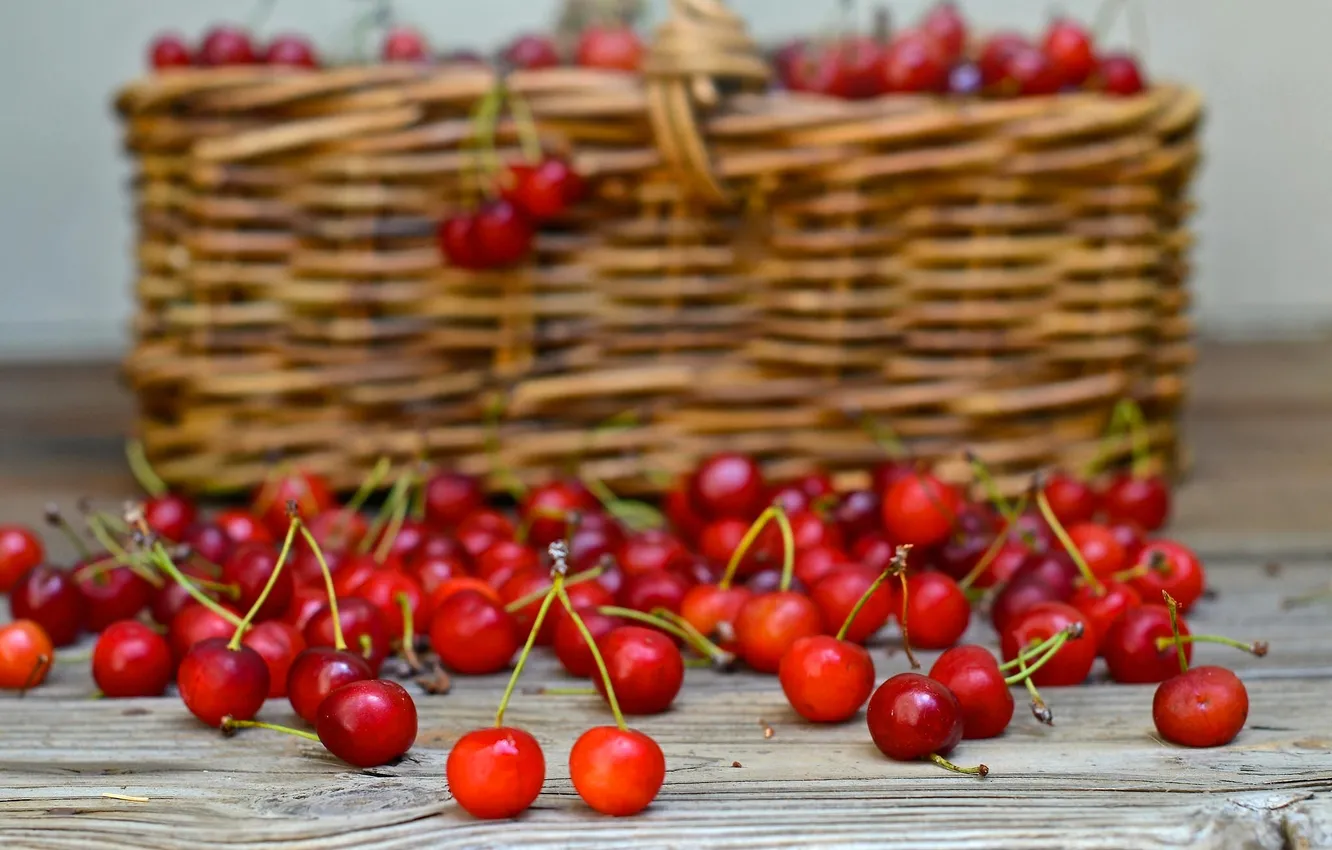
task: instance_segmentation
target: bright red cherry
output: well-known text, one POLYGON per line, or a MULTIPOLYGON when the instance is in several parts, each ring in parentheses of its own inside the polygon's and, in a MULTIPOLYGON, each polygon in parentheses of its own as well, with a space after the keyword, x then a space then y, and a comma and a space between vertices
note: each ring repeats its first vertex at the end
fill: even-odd
POLYGON ((347 557, 335 570, 331 570, 336 595, 340 597, 352 595, 372 576, 386 569, 392 569, 387 565, 380 565, 372 553, 362 553, 347 557))
POLYGON ((520 515, 528 525, 528 541, 532 545, 543 549, 556 540, 564 540, 568 535, 569 517, 575 513, 582 514, 600 510, 600 503, 581 483, 572 481, 555 481, 529 489, 520 506, 520 515))
MULTIPOLYGON (((185 590, 184 586, 174 581, 168 581, 160 588, 152 589, 149 611, 153 621, 163 626, 169 626, 177 614, 185 607, 193 601, 193 597, 185 590)), ((215 576, 201 567, 185 564, 180 567, 181 573, 191 580, 198 578, 214 578, 215 576)), ((217 594, 208 590, 201 590, 209 598, 216 599, 217 594)))
POLYGON ((663 608, 674 613, 680 613, 684 597, 691 588, 687 580, 675 573, 669 572, 658 572, 628 576, 617 593, 616 600, 623 607, 645 612, 650 612, 658 608, 663 608))
MULTIPOLYGON (((377 607, 368 601, 357 597, 349 597, 338 601, 338 614, 346 644, 365 658, 373 674, 377 672, 390 651, 392 637, 377 607)), ((302 631, 308 646, 333 646, 335 639, 331 610, 326 606, 315 613, 302 631)))
POLYGON ((1205 589, 1205 572, 1200 560, 1192 550, 1178 542, 1167 540, 1155 540, 1149 542, 1139 555, 1139 564, 1147 566, 1146 574, 1132 579, 1130 583, 1145 601, 1154 602, 1163 598, 1162 591, 1167 592, 1176 599, 1181 611, 1188 611, 1202 596, 1205 589))
POLYGON ((707 521, 693 506, 690 494, 692 487, 692 475, 687 475, 665 494, 663 501, 663 511, 676 533, 686 541, 695 542, 707 521))
POLYGON ((163 637, 150 627, 134 620, 123 620, 110 625, 103 630, 94 648, 91 667, 93 679, 102 695, 109 698, 162 696, 174 672, 174 663, 169 645, 163 637))
POLYGON ((964 18, 954 2, 942 2, 935 5, 920 21, 919 28, 921 32, 935 41, 942 51, 947 62, 951 65, 961 57, 966 47, 968 28, 964 18))
POLYGON ((381 54, 382 59, 386 62, 419 62, 426 61, 429 56, 429 49, 423 35, 415 29, 408 27, 395 27, 388 32, 383 43, 381 54))
POLYGON ((55 659, 53 644, 40 625, 30 620, 21 619, 0 626, 0 690, 16 690, 25 691, 39 685, 44 681, 55 659))
POLYGON ((845 721, 855 714, 870 696, 874 686, 874 666, 867 650, 856 644, 823 634, 798 639, 781 659, 778 674, 783 691, 795 711, 812 722, 833 723, 845 721))
POLYGON ((795 578, 807 587, 812 588, 821 580, 839 567, 849 564, 846 554, 836 548, 825 546, 816 546, 796 552, 794 567, 795 578))
POLYGON ((986 87, 996 86, 1005 80, 1008 74, 1010 56, 1018 51, 1031 46, 1026 37, 1020 34, 1008 32, 995 34, 985 41, 981 48, 977 63, 982 75, 982 81, 986 87))
POLYGON ((449 793, 464 811, 479 819, 503 819, 515 817, 530 807, 540 793, 545 777, 545 762, 540 744, 525 730, 509 727, 479 729, 468 733, 454 743, 446 761, 446 774, 449 793))
POLYGON ((1131 609, 1140 606, 1142 602, 1140 595, 1129 585, 1111 580, 1105 580, 1099 589, 1084 584, 1075 593, 1068 604, 1082 612, 1089 620, 1100 640, 1099 649, 1104 647, 1107 635, 1112 626, 1131 609))
POLYGON ((1044 96, 1059 93, 1062 82, 1059 72, 1046 54, 1036 48, 1028 46, 1014 50, 1008 57, 1005 71, 1004 82, 1013 87, 1013 93, 1023 96, 1044 96))
POLYGON ((630 72, 639 71, 645 52, 644 44, 631 28, 621 26, 599 27, 595 26, 585 29, 577 45, 576 61, 581 67, 630 72))
POLYGON ((319 706, 314 727, 320 741, 333 755, 354 766, 366 768, 390 764, 405 754, 415 741, 418 729, 416 705, 410 695, 399 683, 383 680, 368 680, 348 684, 330 693, 319 706))
POLYGON ((1045 479, 1044 494, 1056 518, 1066 527, 1088 522, 1094 518, 1098 505, 1097 494, 1090 484, 1081 479, 1063 472, 1054 472, 1045 479))
MULTIPOLYGON (((1133 96, 1141 93, 1146 89, 1147 85, 1139 64, 1135 58, 1125 54, 1110 54, 1102 58, 1098 71, 1102 90, 1111 95, 1118 96, 1133 96)), ((1149 532, 1160 527, 1160 525, 1146 528, 1149 532)))
POLYGON ((269 620, 252 626, 243 636, 242 643, 259 653, 269 669, 270 688, 268 697, 278 698, 287 696, 288 681, 290 670, 296 658, 306 647, 301 631, 292 624, 278 620, 269 620))
POLYGON ((424 486, 425 519, 428 525, 443 530, 452 530, 473 512, 482 508, 485 502, 484 488, 478 478, 461 472, 441 471, 429 478, 424 486))
POLYGON ((894 760, 907 761, 946 755, 960 742, 963 732, 961 711, 956 697, 940 682, 916 673, 907 672, 895 675, 881 684, 871 697, 867 711, 867 722, 872 739, 881 752, 894 760))
POLYGON ((230 648, 225 638, 211 638, 194 645, 181 662, 177 674, 179 691, 185 705, 199 720, 209 726, 220 727, 224 718, 229 717, 236 720, 251 720, 262 707, 270 688, 268 668, 261 656, 249 647, 230 648))
POLYGON ((1141 563, 1141 554, 1146 544, 1145 538, 1142 531, 1134 523, 1127 521, 1110 522, 1106 527, 1125 550, 1125 564, 1136 565, 1141 563))
MULTIPOLYGON (((180 609, 168 627, 168 640, 174 658, 178 660, 183 659, 194 646, 210 638, 228 639, 235 633, 236 625, 220 616, 212 610, 197 602, 189 602, 180 609)), ((224 604, 223 609, 231 610, 224 604)))
POLYGON ((934 39, 916 32, 907 32, 896 37, 885 53, 881 67, 881 89, 891 93, 918 93, 943 92, 948 88, 949 66, 945 53, 934 39))
POLYGON ((161 71, 177 68, 190 67, 193 63, 193 56, 187 43, 183 37, 174 33, 165 33, 156 36, 150 44, 149 53, 149 64, 154 70, 161 71))
POLYGON ((66 646, 74 642, 85 627, 88 616, 87 602, 68 572, 40 563, 21 575, 10 589, 9 606, 13 620, 31 620, 41 627, 56 647, 66 646))
POLYGON ((840 95, 852 99, 866 99, 880 96, 886 91, 882 69, 885 58, 885 49, 875 40, 866 36, 852 36, 843 39, 832 48, 841 67, 844 81, 844 89, 840 95))
POLYGON ((895 542, 920 547, 929 547, 944 541, 952 529, 962 505, 962 496, 956 488, 926 472, 899 479, 884 495, 882 507, 884 525, 895 542))
POLYGON ((281 619, 303 633, 304 627, 319 609, 325 604, 327 599, 326 590, 322 585, 310 585, 296 586, 287 610, 281 619))
POLYGON ((524 213, 533 219, 539 221, 558 217, 582 198, 585 192, 584 182, 568 161, 555 157, 548 157, 523 174, 515 189, 516 199, 524 213))
MULTIPOLYGON (((259 598, 273 574, 278 562, 278 553, 269 544, 250 544, 237 548, 223 565, 222 582, 239 588, 238 606, 248 611, 259 598)), ((268 596, 254 619, 263 620, 276 618, 286 611, 291 599, 294 585, 291 572, 284 567, 278 575, 268 596)))
POLYGON ((28 528, 16 525, 0 525, 0 594, 8 593, 23 574, 40 564, 45 556, 45 551, 40 537, 28 528))
MULTIPOLYGON (((667 636, 653 629, 628 624, 613 630, 598 642, 619 706, 624 714, 641 715, 662 713, 669 708, 683 684, 684 672, 683 658, 677 645, 667 636)), ((593 682, 599 693, 605 696, 605 686, 598 675, 593 682)))
POLYGON ((1230 670, 1213 666, 1204 666, 1191 669, 1163 682, 1158 686, 1153 701, 1153 720, 1159 734, 1168 742, 1189 747, 1217 747, 1229 743, 1238 735, 1247 720, 1249 704, 1247 691, 1241 680, 1230 670))
POLYGON ((849 66, 843 62, 838 45, 819 45, 808 42, 792 46, 792 54, 785 67, 784 83, 789 90, 842 98, 848 97, 851 82, 848 76, 849 66))
POLYGON ((761 470, 751 457, 735 453, 723 453, 711 457, 702 462, 695 472, 691 484, 690 499, 699 515, 710 519, 733 518, 752 521, 764 508, 765 486, 761 470))
POLYGON ((460 214, 445 219, 439 225, 437 236, 441 252, 445 259, 456 268, 471 271, 481 270, 487 267, 489 261, 482 255, 476 234, 476 217, 471 214, 460 214))
POLYGON ((666 766, 663 752, 655 740, 643 733, 629 729, 622 730, 615 726, 602 726, 589 729, 578 738, 570 753, 569 766, 572 783, 580 797, 595 811, 612 816, 628 816, 642 811, 655 799, 664 781, 666 766))
POLYGON ((1127 472, 1113 478, 1101 495, 1101 507, 1111 521, 1130 521, 1148 533, 1158 530, 1166 523, 1170 509, 1170 492, 1164 481, 1158 476, 1137 477, 1127 472))
MULTIPOLYGON (((213 518, 213 522, 221 529, 234 545, 249 543, 273 543, 273 535, 259 519, 247 511, 238 509, 220 511, 213 518)), ((280 534, 286 534, 286 528, 284 524, 280 534)), ((213 561, 220 564, 220 561, 213 561)))
MULTIPOLYGON (((708 523, 703 529, 698 539, 698 546, 702 555, 711 562, 719 566, 726 566, 752 524, 747 520, 734 517, 727 517, 708 523)), ((770 548, 772 537, 761 534, 743 557, 737 568, 737 575, 745 577, 761 569, 765 563, 771 563, 773 554, 770 548)))
POLYGON ((1098 64, 1090 32, 1080 24, 1067 18, 1059 18, 1052 22, 1045 35, 1043 49, 1064 86, 1081 88, 1097 68, 1098 64))
POLYGON ((287 533, 291 520, 287 513, 289 504, 293 501, 301 517, 312 517, 337 505, 327 481, 317 474, 295 470, 269 479, 255 491, 250 505, 254 515, 260 517, 272 537, 280 539, 287 533))
POLYGON ((535 550, 526 544, 511 540, 499 540, 476 558, 476 574, 498 588, 515 575, 532 572, 542 572, 540 558, 535 550))
POLYGON ((199 47, 197 57, 198 65, 215 67, 256 64, 257 59, 253 43, 249 34, 240 28, 228 25, 217 25, 206 33, 199 47))
MULTIPOLYGON (((1111 625, 1102 642, 1102 650, 1111 678, 1118 683, 1139 684, 1162 682, 1179 673, 1178 654, 1173 640, 1161 647, 1157 642, 1174 638, 1168 608, 1162 604, 1149 603, 1127 611, 1111 625)), ((1190 636, 1190 629, 1181 618, 1178 623, 1180 636, 1190 636)), ((1185 642, 1183 647, 1186 660, 1192 660, 1192 642, 1185 642)))
MULTIPOLYGON (((595 661, 582 632, 573 618, 566 616, 561 618, 556 628, 553 643, 554 653, 567 673, 578 678, 588 678, 598 674, 595 661)), ((588 631, 599 646, 601 639, 626 623, 619 618, 600 613, 594 608, 578 607, 578 611, 588 631)))
POLYGON ((297 715, 311 725, 317 721, 319 707, 330 693, 350 683, 374 679, 370 665, 359 654, 326 646, 310 646, 296 655, 289 668, 287 682, 287 697, 297 715))
POLYGON ((513 540, 516 532, 515 527, 505 515, 497 511, 486 509, 478 509, 469 514, 457 527, 454 535, 473 559, 478 558, 495 543, 501 540, 513 540))
POLYGON ((1015 702, 998 661, 988 649, 974 645, 961 645, 945 651, 930 669, 929 677, 944 685, 957 699, 962 717, 964 739, 977 739, 992 738, 1002 734, 1010 723, 1015 710, 1015 702))
POLYGON ((1004 660, 1013 660, 1022 651, 1051 637, 1077 623, 1082 623, 1083 634, 1081 638, 1067 640, 1043 666, 1032 674, 1031 681, 1038 686, 1060 686, 1081 684, 1087 677, 1096 659, 1099 637, 1086 616, 1077 609, 1063 603, 1043 602, 1033 606, 1017 618, 1000 636, 1004 660))
POLYGON ((474 235, 476 250, 483 266, 487 268, 502 268, 515 265, 524 260, 532 249, 535 233, 531 222, 510 201, 499 199, 488 202, 479 208, 475 216, 474 235))
POLYGON ((527 632, 521 632, 517 623, 496 600, 490 599, 475 590, 464 590, 449 596, 438 604, 431 622, 430 637, 432 646, 447 669, 466 675, 483 675, 497 672, 507 667, 520 646, 527 632))
POLYGON ((818 607, 805 595, 792 591, 778 590, 755 595, 744 603, 734 624, 737 643, 741 656, 752 669, 764 673, 778 673, 782 657, 799 638, 819 635, 823 630, 823 621, 818 607))
POLYGON ((1127 568, 1126 555, 1117 538, 1104 526, 1093 523, 1081 523, 1068 528, 1067 533, 1093 574, 1100 579, 1107 579, 1127 568))
POLYGON ((734 627, 741 609, 753 594, 750 590, 742 586, 722 588, 714 584, 704 584, 690 589, 681 602, 680 614, 701 633, 716 641, 725 651, 736 652, 737 646, 734 637, 734 627))
MULTIPOLYGON (((122 620, 135 618, 151 601, 153 588, 147 581, 128 567, 114 566, 107 569, 93 566, 81 566, 72 571, 76 587, 87 603, 87 615, 85 626, 89 631, 98 632, 112 623, 122 620)), ((100 560, 104 555, 93 560, 100 560)))
POLYGON ((428 607, 429 598, 416 580, 406 573, 394 570, 380 570, 370 577, 357 588, 355 595, 371 603, 379 612, 389 634, 397 641, 405 637, 405 624, 401 597, 405 597, 408 608, 412 615, 414 634, 425 634, 431 618, 431 612, 428 607))
MULTIPOLYGON (((837 634, 851 612, 881 573, 857 564, 846 564, 832 570, 810 589, 810 597, 818 607, 822 616, 823 630, 828 634, 837 634)), ((893 583, 883 582, 860 609, 847 631, 844 639, 852 643, 862 644, 883 627, 898 606, 893 583)))
POLYGON ((908 576, 907 613, 906 629, 912 646, 924 649, 940 649, 954 646, 965 632, 970 622, 970 606, 965 594, 953 579, 944 574, 935 572, 922 572, 908 576))
POLYGON ((264 54, 263 63, 272 66, 293 67, 317 69, 320 65, 315 48, 307 37, 295 34, 287 34, 276 37, 268 46, 264 54))
MULTIPOLYGON (((197 508, 191 500, 178 494, 168 493, 163 495, 147 499, 143 504, 143 516, 148 525, 160 535, 170 541, 179 542, 184 540, 190 527, 194 524, 197 516, 197 508)), ((0 542, 0 549, 4 544, 0 542)))

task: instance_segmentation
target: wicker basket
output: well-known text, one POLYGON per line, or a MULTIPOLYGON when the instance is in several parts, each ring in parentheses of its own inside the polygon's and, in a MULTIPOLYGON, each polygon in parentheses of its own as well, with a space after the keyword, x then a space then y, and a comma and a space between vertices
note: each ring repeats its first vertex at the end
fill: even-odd
MULTIPOLYGON (((529 481, 572 467, 627 491, 651 490, 704 454, 731 447, 755 453, 779 476, 819 466, 854 475, 882 455, 860 422, 877 418, 947 473, 963 471, 959 448, 975 449, 1011 491, 1034 467, 1087 460, 1117 399, 1131 394, 1146 411, 1153 450, 1168 467, 1178 455, 1176 421, 1189 363, 1187 190, 1198 160, 1199 96, 1170 84, 1126 100, 1085 93, 1005 102, 896 97, 857 103, 762 91, 767 68, 739 22, 711 0, 681 0, 658 33, 643 77, 566 68, 510 75, 509 86, 528 100, 546 146, 568 153, 591 183, 591 199, 539 236, 532 264, 500 273, 466 273, 443 265, 434 237, 436 221, 460 206, 470 189, 469 112, 496 80, 478 67, 350 67, 303 73, 243 68, 164 73, 126 87, 117 101, 137 168, 138 340, 126 369, 139 401, 139 431, 157 471, 171 484, 193 491, 230 491, 262 481, 276 453, 349 487, 382 455, 405 459, 421 454, 482 474, 497 460, 529 481), (620 428, 598 427, 629 410, 637 418, 620 428)), ((501 156, 517 156, 512 126, 500 126, 501 156)))

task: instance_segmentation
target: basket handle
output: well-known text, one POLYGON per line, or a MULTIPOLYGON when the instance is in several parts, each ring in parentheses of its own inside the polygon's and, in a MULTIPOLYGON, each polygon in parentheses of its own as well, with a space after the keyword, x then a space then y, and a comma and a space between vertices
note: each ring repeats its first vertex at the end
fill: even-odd
POLYGON ((699 114, 717 106, 723 99, 717 83, 730 80, 751 88, 765 85, 771 73, 756 43, 750 37, 742 20, 730 11, 721 0, 672 0, 670 17, 657 30, 644 66, 649 115, 661 156, 693 192, 706 201, 718 204, 730 204, 729 194, 718 180, 699 126, 699 114))

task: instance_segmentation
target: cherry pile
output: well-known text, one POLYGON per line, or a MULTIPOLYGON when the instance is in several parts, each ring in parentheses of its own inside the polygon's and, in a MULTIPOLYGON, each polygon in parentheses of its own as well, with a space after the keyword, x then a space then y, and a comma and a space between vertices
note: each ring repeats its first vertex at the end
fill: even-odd
POLYGON ((774 59, 781 85, 790 90, 848 99, 865 99, 896 94, 949 94, 963 96, 1009 97, 1050 95, 1070 91, 1099 91, 1116 97, 1140 94, 1147 86, 1137 59, 1127 53, 1099 51, 1090 28, 1068 17, 1055 17, 1038 40, 1013 32, 1001 32, 978 39, 954 2, 939 2, 911 28, 900 31, 885 41, 865 35, 851 35, 823 41, 797 40, 779 49, 774 59))
POLYGON ((931 761, 954 771, 985 775, 987 766, 959 767, 947 759, 960 742, 1002 735, 1015 717, 1014 685, 1027 689, 1035 719, 1050 724, 1054 711, 1037 688, 1081 685, 1101 657, 1113 682, 1159 684, 1152 715, 1162 739, 1187 746, 1217 746, 1235 738, 1247 718, 1247 693, 1235 674, 1217 667, 1188 668, 1194 643, 1215 641, 1261 656, 1267 645, 1193 633, 1183 617, 1204 596, 1205 571, 1195 552, 1157 534, 1170 513, 1170 490, 1149 468, 1136 408, 1121 406, 1138 453, 1132 468, 1093 478, 1052 470, 1015 501, 999 495, 982 463, 971 459, 982 501, 909 458, 888 459, 871 470, 867 488, 838 493, 825 473, 771 483, 753 458, 730 452, 707 458, 666 493, 660 507, 620 498, 599 482, 565 477, 521 490, 514 512, 494 507, 475 476, 413 464, 399 470, 380 508, 368 512, 366 502, 393 472, 385 459, 345 503, 314 473, 279 467, 244 507, 207 513, 157 480, 136 451, 130 457, 149 496, 120 515, 80 507, 80 526, 53 507, 47 517, 81 552, 69 568, 47 563, 43 539, 31 529, 0 525, 0 592, 7 593, 13 622, 0 628, 0 689, 25 690, 42 685, 59 649, 98 632, 91 658, 93 680, 106 698, 161 696, 172 686, 194 717, 229 734, 254 727, 306 736, 353 766, 383 765, 405 755, 418 735, 416 699, 396 680, 413 678, 428 694, 447 691, 447 675, 482 676, 514 668, 493 726, 459 738, 448 759, 448 782, 461 807, 478 817, 511 817, 532 805, 545 781, 545 757, 532 733, 503 724, 503 713, 530 653, 546 647, 572 679, 592 679, 588 694, 606 703, 616 723, 587 730, 570 751, 570 772, 579 795, 598 812, 629 815, 652 803, 665 780, 661 748, 624 719, 663 713, 676 703, 690 665, 773 675, 795 713, 812 723, 847 723, 864 708, 869 739, 890 759, 931 761), (881 679, 872 653, 891 623, 910 668, 881 679), (269 700, 284 699, 308 730, 257 720, 269 700), (1001 651, 963 642, 976 619, 993 624, 1001 651), (944 650, 927 672, 917 672, 916 649, 944 650))

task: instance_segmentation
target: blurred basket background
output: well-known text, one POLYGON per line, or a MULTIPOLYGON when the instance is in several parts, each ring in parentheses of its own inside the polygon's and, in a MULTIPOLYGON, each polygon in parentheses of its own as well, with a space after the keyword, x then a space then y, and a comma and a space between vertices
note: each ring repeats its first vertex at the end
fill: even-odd
MULTIPOLYGON (((125 88, 117 100, 134 166, 139 232, 136 343, 125 370, 139 400, 139 436, 161 477, 195 493, 237 490, 263 481, 276 454, 350 488, 384 454, 401 460, 420 455, 472 472, 490 472, 495 460, 529 482, 573 468, 625 492, 652 491, 711 451, 752 451, 778 477, 823 466, 851 484, 882 454, 862 422, 880 422, 947 475, 966 477, 959 449, 973 448, 1011 492, 1037 467, 1088 462, 1119 398, 1133 396, 1146 412, 1153 453, 1166 469, 1179 465, 1178 416, 1193 352, 1188 311, 1189 188, 1198 160, 1199 96, 1167 83, 1130 99, 1087 93, 1004 101, 898 96, 855 102, 767 90, 769 65, 738 19, 712 0, 676 0, 640 75, 562 68, 509 74, 507 85, 531 106, 544 146, 567 155, 590 184, 589 198, 538 236, 532 263, 518 269, 472 274, 445 265, 435 239, 436 223, 473 196, 472 110, 497 81, 480 66, 360 66, 301 72, 259 68, 198 69, 148 77, 125 88)), ((513 126, 500 124, 500 159, 519 157, 513 126)))

